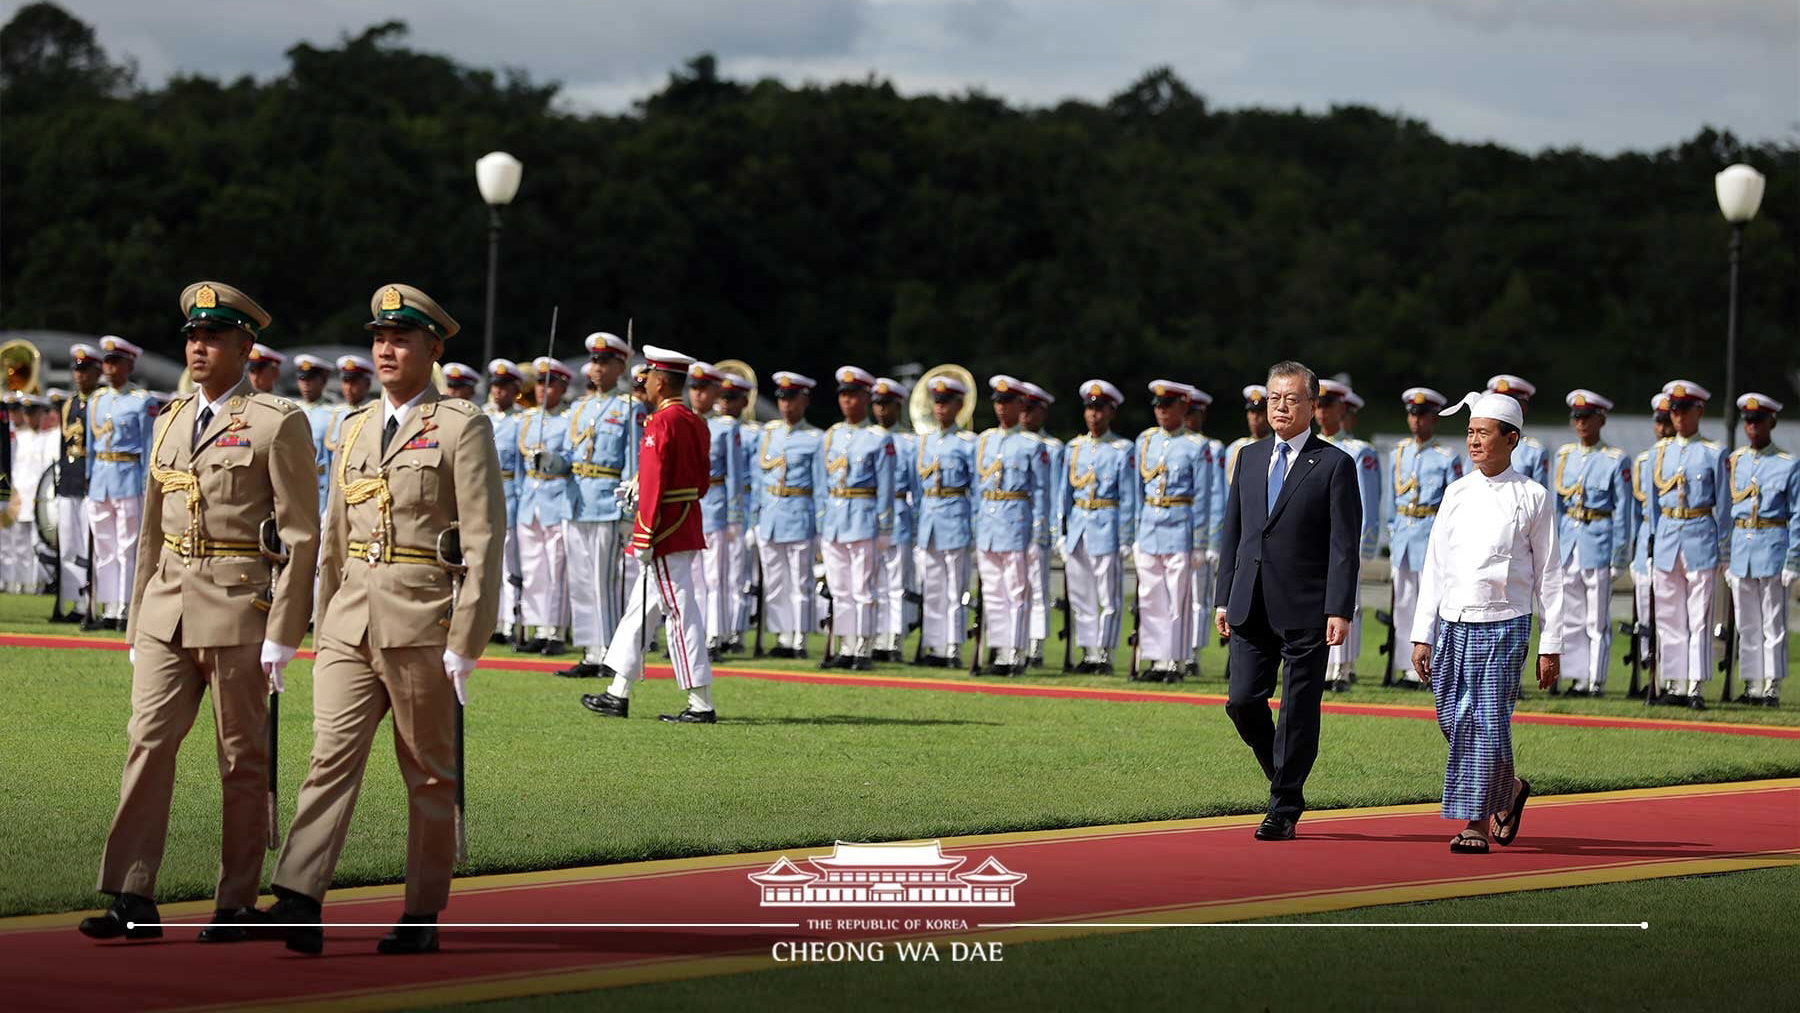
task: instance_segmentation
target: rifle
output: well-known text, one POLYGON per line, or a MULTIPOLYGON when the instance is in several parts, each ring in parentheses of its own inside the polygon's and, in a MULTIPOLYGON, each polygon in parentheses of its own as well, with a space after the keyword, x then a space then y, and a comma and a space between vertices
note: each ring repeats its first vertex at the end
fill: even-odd
MULTIPOLYGON (((448 627, 457 610, 462 584, 467 572, 467 566, 461 549, 459 523, 453 522, 439 534, 435 548, 438 563, 451 575, 451 594, 448 615, 440 624, 448 627)), ((465 814, 465 731, 463 702, 458 698, 455 711, 455 766, 457 779, 454 820, 456 844, 455 858, 458 863, 466 862, 468 857, 465 814)))
POLYGON ((1722 635, 1724 640, 1723 655, 1718 664, 1718 668, 1723 674, 1723 688, 1720 703, 1729 703, 1732 698, 1732 684, 1737 652, 1736 612, 1735 599, 1727 585, 1725 599, 1727 619, 1722 626, 1722 635))
POLYGON ((1652 668, 1645 686, 1644 700, 1646 706, 1655 706, 1660 700, 1659 680, 1659 645, 1657 641, 1656 620, 1656 594, 1654 582, 1654 554, 1655 532, 1652 528, 1646 540, 1646 574, 1648 581, 1648 602, 1649 606, 1652 668))
POLYGON ((754 644, 754 658, 761 658, 765 656, 764 641, 766 602, 765 577, 760 552, 757 552, 757 582, 755 588, 756 616, 757 623, 754 644))
POLYGON ((1617 632, 1629 635, 1628 655, 1624 660, 1631 668, 1631 680, 1626 698, 1635 699, 1645 693, 1640 679, 1644 673, 1644 664, 1648 638, 1638 610, 1636 594, 1633 595, 1631 620, 1618 622, 1617 632))
POLYGON ((833 667, 836 659, 832 651, 835 625, 835 603, 826 580, 820 577, 816 586, 816 594, 826 601, 826 616, 822 624, 825 631, 826 639, 819 667, 824 670, 833 667))
POLYGON ((521 650, 528 639, 526 632, 522 609, 523 583, 522 574, 508 574, 506 579, 513 589, 513 627, 512 646, 515 651, 521 650))
POLYGON ((1390 602, 1389 609, 1384 611, 1377 609, 1376 614, 1377 621, 1387 626, 1387 636, 1384 644, 1378 649, 1378 653, 1386 657, 1382 686, 1389 687, 1394 684, 1394 672, 1396 663, 1397 635, 1395 616, 1397 612, 1397 588, 1390 574, 1390 602))
POLYGON ((984 616, 985 608, 979 567, 975 567, 972 596, 966 595, 973 614, 975 648, 970 668, 970 676, 979 675, 985 648, 986 625, 984 616))
POLYGON ((1139 681, 1141 614, 1140 606, 1141 586, 1134 569, 1133 581, 1132 630, 1127 640, 1131 648, 1129 679, 1133 681, 1139 681))
POLYGON ((1071 606, 1067 590, 1067 572, 1065 568, 1065 593, 1055 603, 1062 613, 1063 624, 1059 634, 1064 643, 1064 654, 1062 671, 1066 674, 1073 672, 1073 651, 1074 639, 1072 635, 1071 612, 1071 606))
MULTIPOLYGON (((267 848, 274 851, 281 846, 277 811, 278 789, 279 707, 280 693, 271 689, 268 699, 267 723, 268 777, 266 802, 268 827, 267 834, 267 848)), ((276 519, 272 516, 263 519, 259 528, 259 552, 271 565, 271 576, 264 600, 272 610, 274 590, 282 568, 289 562, 290 554, 281 541, 276 519)))

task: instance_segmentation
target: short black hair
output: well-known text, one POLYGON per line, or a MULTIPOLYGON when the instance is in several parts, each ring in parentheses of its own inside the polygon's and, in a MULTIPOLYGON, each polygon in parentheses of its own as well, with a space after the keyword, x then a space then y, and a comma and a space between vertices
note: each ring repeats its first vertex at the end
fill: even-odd
POLYGON ((1521 431, 1518 427, 1508 422, 1502 420, 1494 419, 1499 430, 1502 435, 1520 435, 1521 431))

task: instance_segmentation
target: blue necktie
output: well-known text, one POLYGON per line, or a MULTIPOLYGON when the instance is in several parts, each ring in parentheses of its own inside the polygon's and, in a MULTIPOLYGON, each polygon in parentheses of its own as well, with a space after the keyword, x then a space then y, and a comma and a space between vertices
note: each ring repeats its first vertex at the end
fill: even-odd
POLYGON ((1284 482, 1287 470, 1287 456, 1291 448, 1286 442, 1279 442, 1278 447, 1278 458, 1268 478, 1267 504, 1270 514, 1277 501, 1284 482))

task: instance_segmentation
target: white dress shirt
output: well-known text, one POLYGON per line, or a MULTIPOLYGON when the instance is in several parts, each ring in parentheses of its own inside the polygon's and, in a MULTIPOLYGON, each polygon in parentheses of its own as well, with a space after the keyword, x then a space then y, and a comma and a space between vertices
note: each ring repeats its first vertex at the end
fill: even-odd
POLYGON ((412 398, 400 405, 393 404, 390 399, 385 396, 381 400, 384 407, 383 424, 384 430, 389 419, 397 419, 396 429, 403 428, 412 409, 418 405, 424 398, 428 388, 424 388, 412 398))
POLYGON ((1289 448, 1285 464, 1289 474, 1310 434, 1310 429, 1303 429, 1300 433, 1289 439, 1284 440, 1277 438, 1271 448, 1270 462, 1265 478, 1273 474, 1275 467, 1283 460, 1279 445, 1286 443, 1289 448))
POLYGON ((1511 467, 1491 479, 1478 470, 1451 484, 1445 493, 1429 539, 1411 641, 1433 644, 1440 620, 1484 623, 1506 620, 1537 612, 1542 621, 1539 654, 1561 654, 1562 583, 1556 569, 1556 525, 1547 490, 1511 467))

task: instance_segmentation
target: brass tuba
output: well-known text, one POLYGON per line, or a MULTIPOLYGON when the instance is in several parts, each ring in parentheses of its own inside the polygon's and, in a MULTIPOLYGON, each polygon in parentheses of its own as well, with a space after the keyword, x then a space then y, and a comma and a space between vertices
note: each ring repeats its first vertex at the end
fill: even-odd
POLYGON ((42 356, 38 349, 30 342, 20 339, 15 339, 0 345, 0 362, 4 369, 4 390, 8 392, 41 393, 42 356))
POLYGON ((714 364, 715 368, 722 372, 729 373, 747 380, 749 388, 745 409, 739 415, 740 421, 751 422, 756 420, 755 409, 759 398, 758 379, 754 369, 745 362, 735 359, 725 359, 714 364))
POLYGON ((965 387, 963 403, 956 417, 957 424, 964 429, 969 428, 974 416, 976 396, 976 383, 973 374, 965 367, 955 364, 944 364, 933 367, 920 376, 910 392, 908 410, 915 431, 921 433, 935 431, 936 424, 932 409, 930 385, 932 380, 940 376, 948 376, 959 380, 965 387))

